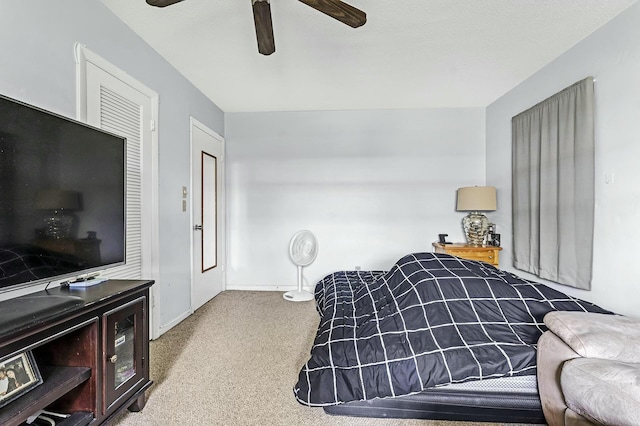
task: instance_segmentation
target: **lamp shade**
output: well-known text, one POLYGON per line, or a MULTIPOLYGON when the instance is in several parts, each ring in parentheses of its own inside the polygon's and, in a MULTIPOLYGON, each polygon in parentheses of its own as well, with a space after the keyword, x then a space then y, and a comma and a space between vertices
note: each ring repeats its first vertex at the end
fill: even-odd
POLYGON ((495 211, 497 207, 496 196, 496 187, 480 186, 475 186, 473 187, 462 187, 457 190, 457 202, 456 211, 495 211))
POLYGON ((38 192, 36 200, 37 208, 44 210, 76 210, 80 208, 78 192, 58 189, 49 189, 47 190, 42 190, 38 192))

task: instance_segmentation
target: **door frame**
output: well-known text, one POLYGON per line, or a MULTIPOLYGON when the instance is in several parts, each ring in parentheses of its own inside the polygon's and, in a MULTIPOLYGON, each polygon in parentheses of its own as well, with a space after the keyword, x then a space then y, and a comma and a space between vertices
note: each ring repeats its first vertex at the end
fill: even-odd
POLYGON ((148 158, 143 158, 143 163, 150 165, 149 170, 144 172, 144 180, 143 203, 149 206, 149 222, 142 227, 143 235, 142 272, 143 276, 155 280, 157 284, 150 288, 149 319, 149 331, 150 339, 158 338, 161 334, 159 312, 160 314, 160 289, 158 281, 160 275, 159 268, 159 212, 158 199, 159 195, 158 160, 158 133, 157 129, 159 105, 159 97, 157 93, 119 68, 87 48, 84 44, 74 43, 74 53, 76 65, 76 120, 87 123, 87 72, 86 65, 88 61, 151 99, 151 123, 148 123, 151 131, 151 145, 148 150, 142 151, 148 153, 148 158))
MULTIPOLYGON (((223 250, 222 257, 218 251, 218 263, 217 267, 221 267, 222 279, 222 285, 221 292, 226 290, 226 256, 227 252, 226 241, 226 193, 225 188, 226 184, 225 175, 226 173, 224 155, 225 157, 225 140, 226 139, 192 116, 190 116, 190 125, 189 129, 190 135, 189 147, 190 157, 190 189, 191 195, 189 201, 190 233, 191 285, 191 303, 190 312, 194 313, 194 287, 196 271, 194 267, 194 234, 194 196, 193 192, 194 184, 194 169, 196 166, 193 161, 194 154, 193 139, 193 128, 197 127, 201 130, 219 141, 222 147, 222 157, 217 167, 222 167, 221 173, 222 177, 220 184, 222 190, 218 195, 218 201, 222 200, 222 217, 218 219, 218 231, 222 230, 222 244, 223 250)), ((220 231, 217 237, 220 238, 220 231)))

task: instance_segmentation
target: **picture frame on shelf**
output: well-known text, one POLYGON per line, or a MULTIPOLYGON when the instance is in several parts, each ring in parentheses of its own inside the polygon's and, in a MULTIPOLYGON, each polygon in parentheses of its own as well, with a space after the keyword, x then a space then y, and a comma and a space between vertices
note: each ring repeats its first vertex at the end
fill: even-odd
POLYGON ((44 382, 31 351, 26 351, 18 354, 10 356, 4 359, 0 360, 0 407, 4 406, 27 393, 44 382))

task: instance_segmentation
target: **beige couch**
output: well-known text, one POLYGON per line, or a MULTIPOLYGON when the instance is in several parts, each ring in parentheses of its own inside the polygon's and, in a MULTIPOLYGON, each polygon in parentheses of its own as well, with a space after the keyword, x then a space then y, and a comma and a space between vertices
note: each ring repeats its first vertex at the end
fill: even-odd
POLYGON ((640 320, 620 316, 578 312, 550 312, 543 319, 549 330, 542 335, 538 342, 537 364, 538 368, 538 385, 544 414, 549 426, 576 426, 597 425, 640 426, 640 320))

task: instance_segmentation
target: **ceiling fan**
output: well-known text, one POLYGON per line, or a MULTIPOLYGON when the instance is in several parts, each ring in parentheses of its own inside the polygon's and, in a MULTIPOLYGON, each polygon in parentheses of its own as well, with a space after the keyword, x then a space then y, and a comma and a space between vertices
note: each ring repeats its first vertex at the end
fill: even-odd
MULTIPOLYGON (((360 27, 366 23, 366 13, 340 0, 298 0, 303 3, 341 22, 354 28, 360 27)), ((259 53, 265 55, 269 55, 275 52, 275 45, 269 0, 251 0, 252 4, 258 48, 259 53)), ((145 0, 149 5, 160 7, 165 7, 182 1, 184 0, 145 0)))

